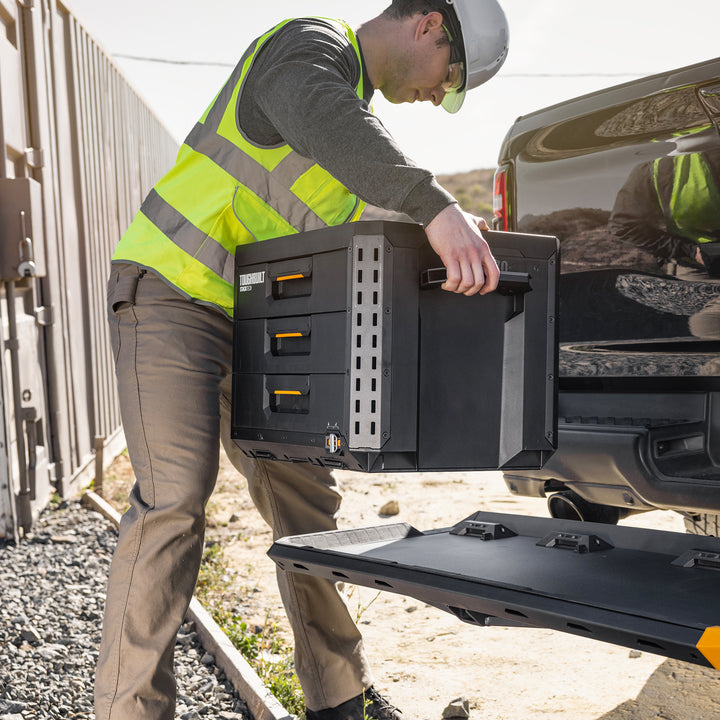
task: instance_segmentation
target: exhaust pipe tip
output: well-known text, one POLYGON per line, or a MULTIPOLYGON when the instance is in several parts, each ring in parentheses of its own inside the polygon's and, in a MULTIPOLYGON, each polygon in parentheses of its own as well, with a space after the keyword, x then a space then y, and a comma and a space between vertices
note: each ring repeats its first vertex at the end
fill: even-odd
POLYGON ((581 521, 585 519, 578 502, 583 500, 579 496, 569 491, 563 491, 554 494, 548 497, 547 504, 550 515, 554 518, 566 520, 581 521))
POLYGON ((586 500, 576 493, 570 490, 566 490, 555 493, 548 497, 547 505, 551 517, 558 519, 591 522, 607 524, 617 524, 619 520, 628 514, 625 509, 616 507, 596 504, 586 500))

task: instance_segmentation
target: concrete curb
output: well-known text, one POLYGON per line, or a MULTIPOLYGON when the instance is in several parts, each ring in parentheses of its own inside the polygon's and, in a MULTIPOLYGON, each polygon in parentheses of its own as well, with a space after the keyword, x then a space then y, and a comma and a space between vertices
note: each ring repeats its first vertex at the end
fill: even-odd
MULTIPOLYGON (((197 599, 193 597, 188 613, 188 618, 194 622, 203 646, 206 651, 215 656, 215 662, 235 688, 241 698, 245 701, 256 720, 293 720, 294 716, 290 714, 272 694, 252 668, 197 599)), ((120 515, 109 503, 92 491, 86 491, 82 497, 82 503, 100 513, 118 527, 120 520, 120 515)))

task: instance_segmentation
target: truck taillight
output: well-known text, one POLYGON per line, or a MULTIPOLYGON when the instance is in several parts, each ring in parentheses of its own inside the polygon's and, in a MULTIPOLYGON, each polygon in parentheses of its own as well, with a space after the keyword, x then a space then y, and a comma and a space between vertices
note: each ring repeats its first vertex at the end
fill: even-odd
POLYGON ((509 221, 508 216, 507 179, 507 167, 501 167, 496 170, 494 177, 493 206, 494 221, 492 226, 497 230, 508 230, 508 225, 509 221))

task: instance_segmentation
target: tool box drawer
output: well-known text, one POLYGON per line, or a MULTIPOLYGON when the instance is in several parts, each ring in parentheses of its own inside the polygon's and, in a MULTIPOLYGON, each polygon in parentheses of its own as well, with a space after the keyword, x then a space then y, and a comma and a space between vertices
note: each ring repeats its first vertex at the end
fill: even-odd
POLYGON ((273 373, 346 373, 346 340, 347 312, 342 312, 274 318, 262 318, 237 321, 235 356, 237 360, 236 371, 246 373, 268 372, 273 373))
POLYGON ((350 276, 353 269, 352 246, 355 238, 364 237, 369 239, 356 249, 355 268, 362 274, 365 268, 366 276, 360 280, 368 290, 361 302, 372 298, 373 284, 382 287, 389 293, 389 278, 375 274, 383 265, 389 272, 394 265, 396 277, 401 280, 409 268, 402 266, 405 261, 414 264, 417 250, 426 240, 420 227, 406 223, 359 222, 241 246, 237 249, 235 275, 235 319, 242 319, 314 314, 349 310, 350 288, 355 279, 350 276))
POLYGON ((269 431, 292 432, 325 437, 329 419, 337 412, 337 403, 333 400, 344 395, 346 378, 344 373, 326 374, 280 374, 240 373, 233 376, 233 395, 236 399, 233 415, 233 423, 237 429, 244 428, 258 439, 265 437, 269 431))
POLYGON ((259 318, 330 312, 346 309, 347 291, 347 248, 342 247, 304 257, 266 261, 246 266, 235 277, 235 289, 236 305, 242 308, 243 318, 259 318))
POLYGON ((471 470, 540 467, 554 450, 556 433, 556 348, 557 240, 552 237, 493 232, 484 233, 501 268, 501 283, 496 293, 467 297, 441 290, 445 271, 418 224, 378 222, 360 222, 239 247, 236 252, 236 300, 234 324, 232 439, 249 456, 308 462, 363 471, 471 470), (272 284, 291 282, 284 273, 294 273, 309 293, 283 296, 272 284))

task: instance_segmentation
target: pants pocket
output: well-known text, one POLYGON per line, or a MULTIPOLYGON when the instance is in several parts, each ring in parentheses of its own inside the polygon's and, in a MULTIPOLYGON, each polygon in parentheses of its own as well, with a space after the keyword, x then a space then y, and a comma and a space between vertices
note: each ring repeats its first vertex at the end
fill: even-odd
POLYGON ((113 266, 108 280, 107 291, 107 312, 110 331, 110 338, 114 362, 117 364, 120 350, 120 319, 122 314, 131 310, 134 306, 139 279, 147 272, 133 265, 125 264, 113 266))
POLYGON ((134 304, 139 280, 145 275, 146 271, 135 266, 129 265, 122 265, 114 266, 109 277, 107 291, 108 313, 110 315, 117 312, 124 307, 134 304))

